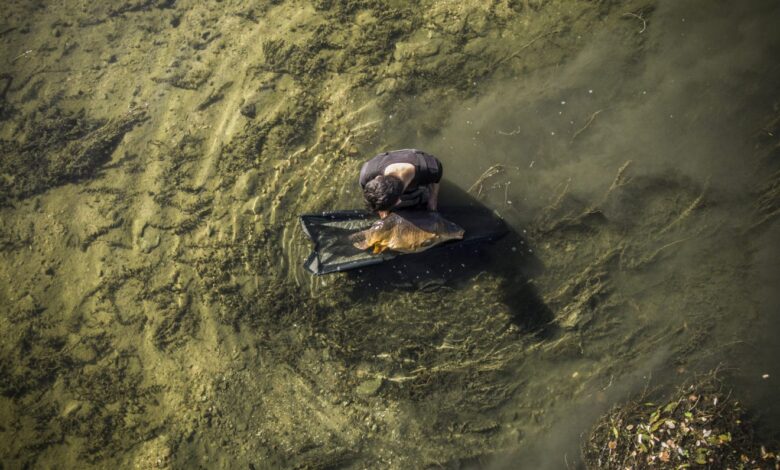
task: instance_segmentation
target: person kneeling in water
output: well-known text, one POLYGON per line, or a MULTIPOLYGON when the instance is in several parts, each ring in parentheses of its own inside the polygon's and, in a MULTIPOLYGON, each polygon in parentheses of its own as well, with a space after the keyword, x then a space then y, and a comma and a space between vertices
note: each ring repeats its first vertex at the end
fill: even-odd
POLYGON ((383 218, 387 217, 392 209, 409 208, 427 209, 431 211, 437 211, 439 185, 443 172, 443 167, 440 161, 432 155, 416 149, 402 149, 379 154, 362 165, 359 179, 365 201, 369 209, 383 218))

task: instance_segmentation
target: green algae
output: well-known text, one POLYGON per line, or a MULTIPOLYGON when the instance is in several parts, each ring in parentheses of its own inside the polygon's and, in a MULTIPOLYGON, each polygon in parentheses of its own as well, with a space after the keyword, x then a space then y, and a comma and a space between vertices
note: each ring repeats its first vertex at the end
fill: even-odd
POLYGON ((94 176, 103 164, 107 163, 112 153, 124 135, 146 119, 143 111, 131 112, 107 123, 88 119, 84 110, 77 113, 67 113, 55 107, 43 107, 37 112, 24 118, 15 132, 18 137, 0 142, 1 163, 0 171, 4 175, 0 189, 0 201, 6 203, 12 199, 31 196, 52 187, 94 176))

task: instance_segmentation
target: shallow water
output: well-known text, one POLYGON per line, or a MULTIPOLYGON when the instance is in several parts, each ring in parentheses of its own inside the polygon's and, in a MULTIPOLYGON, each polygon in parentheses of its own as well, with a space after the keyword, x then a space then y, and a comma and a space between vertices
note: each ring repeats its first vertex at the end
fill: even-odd
POLYGON ((777 439, 777 282, 778 54, 780 9, 772 2, 610 2, 526 1, 355 5, 349 2, 159 2, 138 0, 115 5, 11 3, 0 24, 2 55, 0 230, 3 384, 0 395, 0 456, 7 467, 64 466, 399 468, 561 468, 578 463, 580 439, 602 412, 649 387, 675 386, 715 366, 725 367, 733 393, 746 403, 767 443, 777 439), (504 217, 512 232, 494 245, 436 250, 351 273, 313 278, 300 264, 311 249, 298 224, 297 214, 361 206, 356 179, 361 162, 380 150, 419 147, 443 159, 447 182, 440 204, 475 200, 504 217))

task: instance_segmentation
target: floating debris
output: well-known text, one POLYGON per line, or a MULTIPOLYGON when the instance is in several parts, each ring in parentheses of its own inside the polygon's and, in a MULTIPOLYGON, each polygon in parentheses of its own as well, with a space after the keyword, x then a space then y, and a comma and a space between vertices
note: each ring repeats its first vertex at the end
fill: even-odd
POLYGON ((670 397, 659 401, 658 397, 640 396, 635 400, 613 409, 599 420, 582 448, 582 457, 587 469, 617 468, 643 468, 660 462, 671 468, 684 468, 705 465, 709 468, 776 468, 780 463, 780 456, 755 442, 751 425, 744 418, 744 412, 740 403, 732 398, 728 390, 724 389, 715 371, 693 383, 683 387, 670 397))

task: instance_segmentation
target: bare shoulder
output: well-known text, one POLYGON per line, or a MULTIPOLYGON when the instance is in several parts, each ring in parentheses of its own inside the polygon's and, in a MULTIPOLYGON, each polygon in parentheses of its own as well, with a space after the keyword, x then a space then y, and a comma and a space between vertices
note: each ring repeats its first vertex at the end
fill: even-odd
POLYGON ((415 166, 410 163, 401 162, 397 162, 399 163, 394 163, 390 164, 385 168, 384 173, 385 175, 392 174, 401 174, 409 172, 414 173, 415 171, 415 166))

